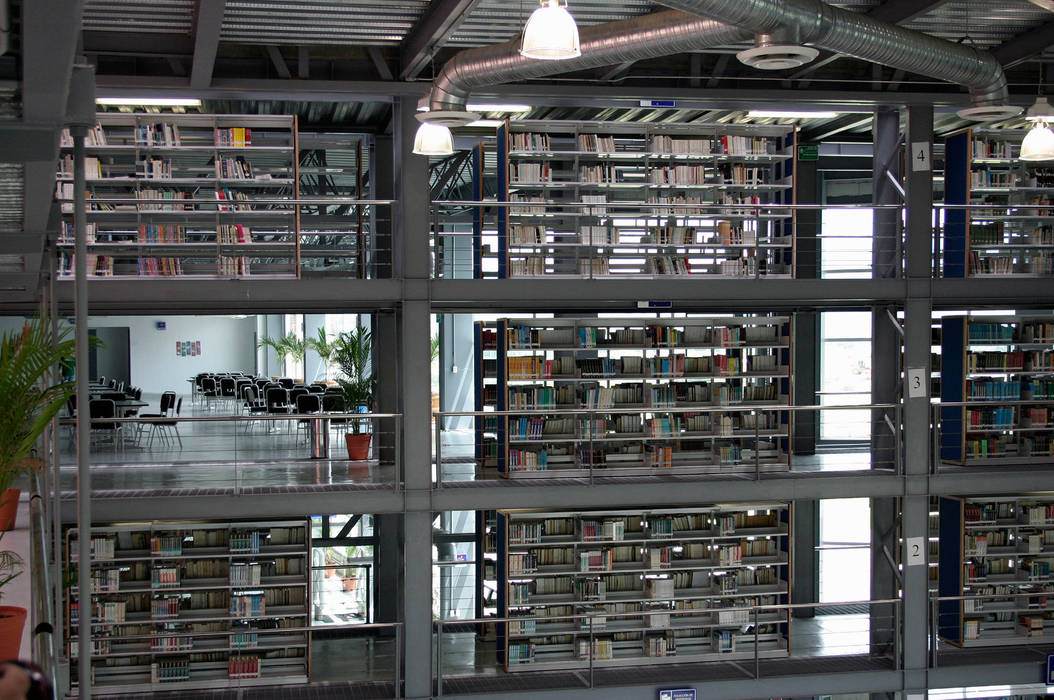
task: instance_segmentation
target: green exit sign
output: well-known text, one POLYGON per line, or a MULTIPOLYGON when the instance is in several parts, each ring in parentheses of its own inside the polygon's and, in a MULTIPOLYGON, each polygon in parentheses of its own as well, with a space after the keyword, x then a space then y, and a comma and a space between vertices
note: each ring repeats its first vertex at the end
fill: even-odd
POLYGON ((818 145, 798 145, 798 160, 803 161, 818 161, 818 145))

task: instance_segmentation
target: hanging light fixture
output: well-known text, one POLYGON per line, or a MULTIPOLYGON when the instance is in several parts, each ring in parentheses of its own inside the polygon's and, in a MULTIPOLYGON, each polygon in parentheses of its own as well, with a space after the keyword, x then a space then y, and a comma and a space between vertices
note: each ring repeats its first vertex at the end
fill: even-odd
POLYGON ((560 0, 541 0, 542 5, 534 11, 524 27, 520 52, 524 57, 543 60, 563 60, 577 57, 581 55, 578 29, 574 19, 560 0))
POLYGON ((1049 161, 1054 160, 1054 134, 1048 126, 1054 122, 1054 109, 1042 94, 1043 76, 1041 64, 1039 85, 1040 93, 1037 97, 1035 102, 1027 111, 1025 119, 1034 124, 1026 135, 1021 145, 1020 160, 1025 161, 1049 161))
POLYGON ((451 130, 446 126, 426 121, 422 121, 416 133, 413 149, 413 153, 428 156, 437 156, 450 155, 454 152, 451 130))

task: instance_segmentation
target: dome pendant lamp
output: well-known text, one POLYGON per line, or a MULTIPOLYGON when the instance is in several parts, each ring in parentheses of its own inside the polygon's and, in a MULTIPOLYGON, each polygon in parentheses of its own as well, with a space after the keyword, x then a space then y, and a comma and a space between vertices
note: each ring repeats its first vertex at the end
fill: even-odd
POLYGON ((565 7, 560 4, 560 0, 542 0, 542 6, 536 9, 529 18, 524 28, 520 52, 524 57, 543 60, 563 60, 577 57, 581 55, 578 29, 574 19, 565 7))
POLYGON ((1026 114, 1025 119, 1033 124, 1022 142, 1019 159, 1028 162, 1054 161, 1054 133, 1050 128, 1050 124, 1054 122, 1054 109, 1042 94, 1043 74, 1041 65, 1040 70, 1039 93, 1034 104, 1030 107, 1026 114))
POLYGON ((452 135, 449 128, 443 125, 422 121, 416 133, 412 152, 419 155, 432 156, 438 156, 451 155, 454 151, 453 146, 452 135))

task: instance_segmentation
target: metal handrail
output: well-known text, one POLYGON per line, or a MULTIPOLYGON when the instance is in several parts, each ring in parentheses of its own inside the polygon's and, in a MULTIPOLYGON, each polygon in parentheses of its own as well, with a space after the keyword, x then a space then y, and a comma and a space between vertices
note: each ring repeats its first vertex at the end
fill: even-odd
MULTIPOLYGON (((905 209, 903 204, 800 204, 754 203, 731 204, 705 203, 624 202, 617 201, 607 202, 536 202, 527 200, 515 201, 480 200, 434 200, 430 204, 444 206, 481 206, 510 207, 541 207, 548 208, 557 207, 607 209, 650 207, 677 209, 761 209, 786 210, 816 210, 839 209, 898 210, 905 209)), ((181 200, 163 200, 169 203, 181 200)))
POLYGON ((57 687, 55 662, 57 655, 54 636, 54 591, 48 548, 50 540, 46 509, 43 504, 46 491, 43 487, 43 474, 38 471, 33 474, 29 503, 30 513, 30 563, 33 613, 31 619, 33 623, 32 636, 32 653, 34 661, 48 679, 52 689, 57 687))
MULTIPOLYGON (((372 419, 395 418, 401 418, 403 414, 397 413, 315 413, 297 414, 263 414, 252 416, 243 415, 211 416, 137 417, 116 417, 88 418, 91 423, 152 423, 232 422, 287 421, 318 418, 329 419, 343 419, 367 421, 372 419)), ((65 425, 71 425, 77 423, 78 417, 62 417, 59 422, 65 425)))
POLYGON ((562 408, 489 411, 433 412, 434 417, 482 416, 488 417, 501 416, 548 415, 559 414, 585 415, 601 413, 605 414, 672 413, 746 412, 763 411, 811 411, 865 409, 886 409, 897 408, 899 404, 888 403, 886 404, 860 404, 813 406, 791 406, 778 404, 752 405, 717 405, 693 407, 680 407, 600 408, 562 408))

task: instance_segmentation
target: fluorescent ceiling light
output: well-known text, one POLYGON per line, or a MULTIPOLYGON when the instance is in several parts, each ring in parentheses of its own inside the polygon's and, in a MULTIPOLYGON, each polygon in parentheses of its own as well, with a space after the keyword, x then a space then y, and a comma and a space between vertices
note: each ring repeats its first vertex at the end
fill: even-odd
POLYGON ((563 60, 577 57, 581 55, 578 27, 565 6, 560 6, 560 0, 542 0, 542 6, 536 9, 529 18, 524 28, 520 52, 524 57, 542 60, 563 60))
POLYGON ((193 98, 161 98, 141 97, 137 98, 133 97, 129 98, 125 97, 105 97, 96 99, 96 104, 101 105, 128 106, 173 106, 200 107, 202 103, 201 99, 193 98))
POLYGON ((483 119, 477 120, 464 125, 468 127, 496 127, 500 126, 504 123, 502 120, 483 119))
POLYGON ((498 112, 519 113, 529 111, 533 106, 520 104, 478 104, 470 103, 465 106, 469 111, 478 112, 498 112))
POLYGON ((839 112, 831 111, 792 111, 770 110, 752 110, 748 112, 748 117, 754 118, 797 119, 807 119, 811 118, 822 119, 826 119, 833 118, 839 115, 839 112))

